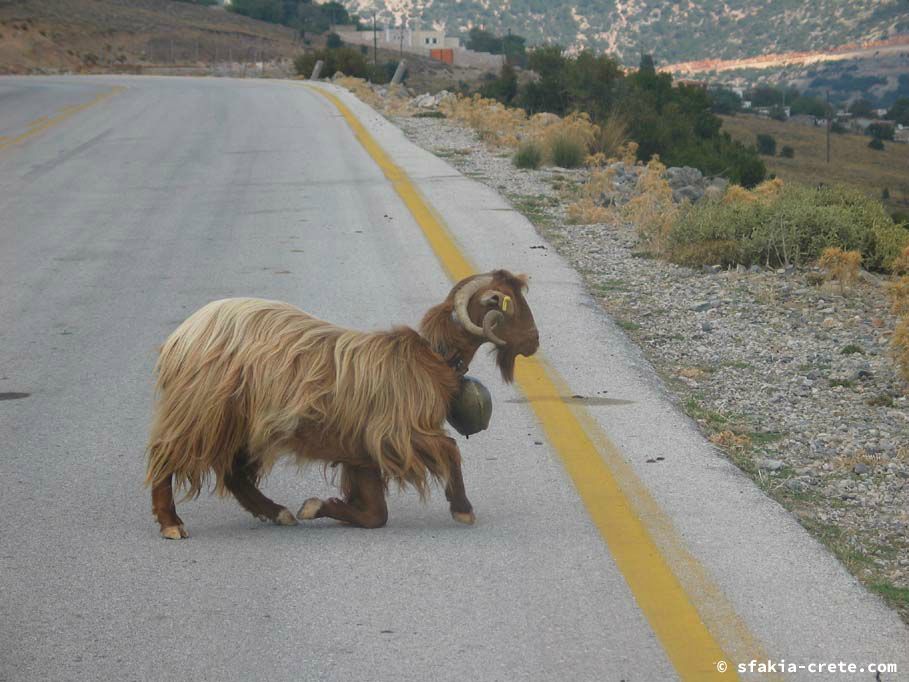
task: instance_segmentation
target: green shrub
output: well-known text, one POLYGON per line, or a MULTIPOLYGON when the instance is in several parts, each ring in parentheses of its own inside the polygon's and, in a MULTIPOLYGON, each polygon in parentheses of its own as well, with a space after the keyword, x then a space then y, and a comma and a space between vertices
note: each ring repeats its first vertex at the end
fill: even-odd
POLYGON ((883 142, 880 138, 875 137, 869 142, 868 147, 875 150, 880 151, 884 150, 885 146, 883 142))
POLYGON ((542 164, 543 158, 543 151, 539 143, 531 140, 522 143, 519 147, 513 158, 513 162, 516 167, 522 169, 537 169, 542 164))
POLYGON ((831 186, 815 187, 787 184, 778 193, 749 201, 745 200, 701 202, 686 207, 667 235, 667 253, 670 259, 685 265, 716 264, 801 264, 818 258, 824 249, 830 247, 861 251, 865 268, 886 269, 909 242, 909 231, 892 221, 881 204, 853 188, 831 186))
POLYGON ((336 49, 342 47, 343 42, 340 36, 336 33, 333 32, 328 34, 326 41, 326 47, 329 49, 336 49))
POLYGON ((757 144, 757 149, 760 154, 770 156, 774 156, 776 153, 776 141, 774 137, 768 134, 763 133, 759 133, 756 138, 757 144))
POLYGON ((564 168, 577 168, 583 165, 586 158, 586 151, 580 142, 567 135, 561 134, 554 137, 551 143, 550 156, 553 163, 557 166, 564 168))
POLYGON ((794 158, 795 152, 794 147, 786 145, 781 148, 780 156, 784 158, 794 158))

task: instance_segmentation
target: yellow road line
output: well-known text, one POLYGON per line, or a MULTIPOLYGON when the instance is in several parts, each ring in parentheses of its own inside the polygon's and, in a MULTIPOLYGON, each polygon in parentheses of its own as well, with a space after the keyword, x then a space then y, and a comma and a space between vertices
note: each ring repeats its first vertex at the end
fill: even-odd
MULTIPOLYGON (((725 630, 714 635, 706 625, 645 524, 636 512, 635 503, 644 500, 649 514, 653 514, 655 505, 641 482, 632 479, 629 484, 627 464, 621 481, 606 462, 622 458, 618 450, 582 409, 568 405, 561 398, 569 392, 565 381, 539 355, 519 362, 516 368, 516 381, 524 393, 535 397, 530 403, 553 448, 560 456, 591 518, 599 531, 641 610, 682 680, 695 680, 718 676, 717 661, 727 661, 729 665, 724 677, 737 678, 734 662, 760 656, 761 647, 731 608, 711 610, 715 627, 725 630), (736 659, 731 660, 717 639, 730 640, 725 649, 736 653, 736 659), (607 451, 601 453, 594 441, 607 451), (631 497, 626 493, 629 487, 633 488, 631 497)), ((448 275, 456 281, 476 273, 475 269, 461 251, 440 217, 433 211, 403 170, 395 164, 352 112, 336 95, 318 88, 311 88, 332 102, 349 124, 358 140, 382 170, 417 221, 448 275)), ((719 589, 711 585, 697 590, 699 595, 722 599, 719 589)), ((688 580, 708 581, 705 570, 688 570, 688 580)), ((682 549, 672 553, 690 563, 696 561, 682 549)), ((665 547, 667 542, 664 532, 660 544, 665 547)))
POLYGON ((126 89, 122 86, 115 86, 110 90, 99 94, 83 104, 65 106, 59 110, 57 114, 51 117, 42 116, 36 119, 29 124, 28 130, 15 137, 0 137, 0 150, 19 144, 68 119, 76 114, 100 103, 126 89))

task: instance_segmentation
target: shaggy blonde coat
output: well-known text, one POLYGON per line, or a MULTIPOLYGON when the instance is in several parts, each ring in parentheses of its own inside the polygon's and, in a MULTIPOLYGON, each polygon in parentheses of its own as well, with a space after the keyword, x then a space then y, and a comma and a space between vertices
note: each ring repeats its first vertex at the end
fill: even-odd
POLYGON ((423 496, 431 479, 448 480, 450 458, 430 445, 445 434, 442 427, 449 401, 459 385, 456 375, 443 367, 425 339, 409 327, 374 333, 347 330, 315 318, 290 304, 249 298, 219 300, 202 307, 175 330, 163 345, 156 367, 158 399, 148 450, 147 483, 153 486, 173 476, 178 486, 185 486, 189 496, 197 496, 212 474, 218 494, 226 494, 224 478, 241 450, 263 475, 283 453, 293 453, 301 464, 308 460, 378 466, 383 478, 412 486, 423 496))

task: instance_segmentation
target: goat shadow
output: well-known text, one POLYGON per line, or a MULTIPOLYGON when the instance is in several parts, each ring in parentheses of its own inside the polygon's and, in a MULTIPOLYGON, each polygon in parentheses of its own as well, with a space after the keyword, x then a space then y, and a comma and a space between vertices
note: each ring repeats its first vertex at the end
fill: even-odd
POLYGON ((634 404, 635 401, 598 397, 593 397, 578 395, 553 397, 545 396, 530 396, 510 399, 503 402, 514 404, 524 404, 548 402, 560 402, 568 404, 592 407, 605 406, 621 406, 634 404))

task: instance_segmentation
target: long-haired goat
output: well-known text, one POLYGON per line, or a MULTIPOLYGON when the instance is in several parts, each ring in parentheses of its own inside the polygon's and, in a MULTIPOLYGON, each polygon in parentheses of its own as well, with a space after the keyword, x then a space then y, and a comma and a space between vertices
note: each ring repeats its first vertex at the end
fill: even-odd
POLYGON ((442 428, 449 406, 478 347, 488 341, 494 343, 502 379, 512 381, 516 355, 530 356, 538 349, 538 335, 532 313, 523 295, 527 278, 499 270, 460 281, 442 303, 427 311, 418 333, 407 327, 372 333, 347 330, 315 318, 289 304, 248 298, 214 301, 193 314, 173 332, 162 347, 156 369, 158 397, 148 448, 147 484, 152 487, 152 508, 164 538, 179 539, 188 535, 174 505, 173 484, 187 487, 189 496, 196 497, 212 475, 218 494, 232 493, 241 505, 257 517, 288 526, 297 522, 289 510, 267 498, 256 485, 281 455, 290 454, 299 462, 314 461, 341 466, 340 484, 342 498, 306 500, 297 516, 302 519, 329 517, 368 528, 383 526, 388 518, 385 495, 389 482, 412 486, 424 497, 431 478, 443 483, 454 519, 471 524, 476 518, 464 490, 458 446, 442 428))

